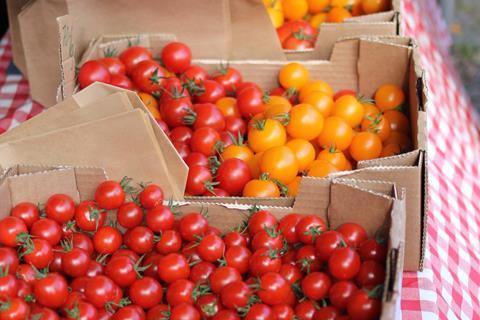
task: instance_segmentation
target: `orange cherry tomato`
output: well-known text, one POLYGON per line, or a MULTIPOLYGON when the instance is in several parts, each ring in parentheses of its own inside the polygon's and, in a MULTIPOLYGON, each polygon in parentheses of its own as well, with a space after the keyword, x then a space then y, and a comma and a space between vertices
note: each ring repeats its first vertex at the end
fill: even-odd
POLYGON ((215 103, 225 117, 230 116, 240 117, 240 114, 237 107, 236 99, 231 97, 223 97, 216 101, 216 103, 215 103))
POLYGON ((283 123, 284 122, 288 122, 289 117, 289 113, 291 109, 291 106, 290 106, 282 104, 280 105, 275 105, 267 106, 267 107, 264 113, 264 117, 270 119, 275 119, 283 123))
POLYGON ((397 155, 401 153, 401 149, 399 144, 395 143, 389 143, 391 144, 384 145, 380 157, 388 157, 397 155))
POLYGON ((399 86, 392 84, 384 84, 376 91, 375 96, 375 101, 378 108, 382 111, 392 110, 401 107, 405 100, 405 95, 403 91, 399 86))
POLYGON ((311 164, 308 169, 307 175, 313 177, 325 177, 329 175, 331 173, 339 171, 336 167, 329 162, 325 160, 316 160, 311 163, 311 164))
POLYGON ((326 9, 329 5, 330 4, 330 0, 307 0, 308 4, 308 12, 312 14, 316 14, 320 13, 326 9))
POLYGON ((330 2, 330 6, 333 7, 349 7, 353 6, 356 0, 331 0, 330 2))
POLYGON ((291 20, 302 19, 308 12, 308 2, 305 0, 282 0, 282 5, 285 18, 291 20))
POLYGON ((293 88, 297 90, 301 89, 308 81, 309 77, 309 73, 307 69, 300 63, 293 62, 289 63, 282 67, 279 73, 279 81, 281 86, 286 89, 293 88))
POLYGON ((254 197, 261 198, 280 197, 280 192, 278 187, 273 181, 269 180, 253 179, 246 183, 243 190, 243 197, 254 197))
POLYGON ((159 111, 158 104, 157 100, 150 94, 143 92, 139 92, 138 95, 146 107, 150 112, 154 118, 154 119, 159 120, 161 120, 161 115, 159 111))
POLYGON ((334 7, 328 12, 327 17, 327 22, 336 23, 340 23, 344 21, 346 19, 352 17, 351 13, 346 9, 343 7, 334 7))
POLYGON ((351 95, 355 97, 357 95, 355 91, 348 89, 343 89, 345 90, 340 90, 335 93, 333 97, 334 102, 335 101, 339 98, 345 95, 351 95))
POLYGON ((380 114, 380 110, 373 104, 369 103, 363 103, 364 111, 364 119, 368 117, 375 117, 380 114))
POLYGON ((390 0, 362 0, 362 10, 365 14, 369 14, 381 12, 389 10, 390 6, 390 0))
POLYGON ((330 85, 326 82, 322 80, 311 80, 300 89, 299 96, 299 100, 301 101, 305 100, 306 96, 310 94, 312 92, 318 91, 323 92, 327 94, 332 97, 333 95, 333 90, 330 85))
POLYGON ((389 120, 390 128, 393 131, 398 131, 408 135, 410 132, 410 123, 408 118, 401 112, 397 110, 389 110, 384 113, 384 117, 389 120))
POLYGON ((363 15, 365 14, 363 10, 362 4, 362 0, 355 0, 355 2, 352 6, 351 8, 352 16, 358 16, 363 15))
POLYGON ((325 119, 324 124, 323 130, 318 139, 319 144, 322 148, 327 149, 332 147, 338 149, 342 151, 349 147, 354 135, 353 129, 351 127, 345 120, 339 117, 332 116, 325 119))
POLYGON ((332 116, 337 116, 344 119, 351 127, 355 127, 360 124, 364 116, 364 109, 362 104, 357 101, 356 97, 349 95, 344 95, 336 100, 333 107, 332 112, 332 116))
POLYGON ((352 166, 350 162, 345 156, 343 152, 339 150, 336 150, 332 148, 333 149, 325 149, 321 151, 318 155, 316 159, 319 160, 324 160, 330 163, 336 167, 339 171, 351 170, 352 166))
POLYGON ((308 141, 303 139, 292 139, 286 143, 286 146, 292 150, 296 158, 298 166, 298 171, 302 171, 306 169, 311 162, 315 159, 315 149, 312 144, 308 141))
POLYGON ((311 92, 304 96, 303 100, 300 100, 301 103, 309 104, 316 108, 320 112, 323 117, 327 117, 331 115, 334 103, 332 97, 328 94, 324 92, 319 91, 311 92))
POLYGON ((288 191, 287 196, 294 197, 298 194, 298 191, 300 184, 302 178, 300 176, 296 176, 292 182, 287 185, 288 191))
POLYGON ((299 138, 309 140, 311 140, 319 136, 322 131, 324 121, 323 117, 318 110, 314 107, 308 104, 299 104, 291 108, 290 115, 290 120, 286 128, 289 135, 294 138, 299 138))
POLYGON ((350 146, 350 153, 353 159, 357 161, 374 159, 379 157, 382 151, 382 143, 380 139, 376 134, 369 132, 360 132, 354 137, 350 146))
POLYGON ((248 143, 251 149, 256 153, 264 151, 273 147, 280 146, 284 145, 287 139, 286 135, 286 131, 283 125, 278 121, 274 119, 261 119, 253 122, 251 126, 248 131, 248 143))
POLYGON ((404 152, 412 150, 413 147, 412 142, 409 137, 405 134, 399 131, 391 131, 389 138, 384 141, 385 146, 386 145, 391 144, 397 143, 396 144, 400 145, 401 151, 404 152))
POLYGON ((372 132, 378 135, 379 138, 383 141, 385 141, 390 135, 391 129, 390 124, 387 118, 380 114, 374 117, 367 117, 362 121, 361 126, 361 130, 363 131, 367 131, 372 132))
POLYGON ((311 26, 318 30, 320 27, 322 23, 326 22, 327 18, 327 13, 325 13, 321 12, 323 13, 318 13, 313 15, 310 19, 309 22, 311 26))
POLYGON ((238 145, 237 144, 234 144, 230 145, 224 149, 221 155, 221 159, 224 161, 228 159, 234 158, 242 160, 247 163, 253 160, 254 158, 254 154, 251 149, 247 146, 242 144, 238 145))
POLYGON ((289 100, 286 98, 282 96, 276 95, 269 95, 264 98, 265 106, 266 104, 268 110, 268 106, 281 105, 287 106, 290 107, 292 106, 289 100))
POLYGON ((295 155, 291 149, 286 146, 278 146, 269 149, 265 151, 261 158, 260 163, 260 169, 262 173, 268 173, 271 179, 275 179, 286 185, 290 183, 295 177, 298 173, 298 166, 297 161, 295 155))

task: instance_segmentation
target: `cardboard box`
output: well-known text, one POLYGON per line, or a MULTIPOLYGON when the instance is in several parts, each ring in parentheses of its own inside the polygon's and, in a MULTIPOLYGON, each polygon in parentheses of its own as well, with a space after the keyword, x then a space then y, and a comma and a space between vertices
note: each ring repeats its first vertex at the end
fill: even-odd
MULTIPOLYGON (((397 190, 393 184, 371 182, 365 181, 338 180, 327 183, 322 186, 322 193, 326 195, 322 211, 315 212, 328 222, 332 228, 346 222, 354 222, 361 223, 371 238, 378 230, 386 230, 388 237, 388 250, 387 254, 385 288, 382 299, 382 312, 381 319, 395 319, 400 313, 401 286, 403 265, 405 229, 405 203, 401 194, 397 195, 397 190), (368 191, 366 187, 375 187, 382 192, 368 191)), ((95 187, 106 178, 102 169, 94 168, 88 168, 25 166, 18 165, 6 170, 0 177, 0 209, 1 217, 7 216, 13 206, 22 201, 29 201, 35 203, 44 203, 52 193, 61 192, 69 195, 77 202, 93 198, 95 187)), ((208 210, 210 224, 224 231, 229 230, 248 218, 248 206, 234 206, 226 204, 178 203, 181 214, 204 209, 208 210)), ((265 207, 279 218, 291 212, 292 208, 265 207)), ((312 214, 311 210, 298 213, 312 214)), ((114 219, 116 215, 109 215, 114 219)))
POLYGON ((399 35, 398 24, 399 0, 392 0, 392 11, 353 18, 342 24, 325 23, 321 26, 315 49, 301 53, 295 52, 284 53, 281 47, 274 29, 261 0, 204 0, 200 2, 187 0, 139 1, 120 0, 114 1, 80 0, 8 0, 7 5, 12 39, 13 61, 29 81, 32 98, 47 108, 55 104, 55 92, 60 80, 57 27, 56 18, 69 14, 75 22, 75 37, 71 39, 60 38, 61 41, 71 41, 76 50, 70 52, 78 60, 89 44, 90 40, 106 34, 175 33, 181 41, 188 43, 198 58, 234 59, 267 59, 274 60, 297 59, 327 59, 336 40, 345 37, 364 35, 399 35))
POLYGON ((275 29, 266 11, 262 0, 249 0, 245 1, 229 0, 230 7, 233 49, 231 59, 235 60, 254 59, 279 60, 308 60, 329 59, 336 41, 347 37, 370 36, 391 36, 400 35, 400 0, 392 0, 391 11, 349 18, 343 23, 324 23, 320 25, 316 42, 313 49, 303 50, 283 50, 275 29))
MULTIPOLYGON (((334 90, 352 89, 367 97, 371 97, 380 85, 386 83, 393 83, 401 86, 407 94, 409 115, 412 130, 411 134, 415 151, 397 156, 359 162, 358 167, 361 171, 356 170, 345 173, 339 173, 362 179, 392 181, 407 189, 407 225, 411 231, 406 241, 406 253, 405 269, 411 271, 422 270, 425 246, 427 206, 426 135, 426 114, 427 96, 423 71, 418 62, 416 45, 409 38, 395 37, 364 37, 336 41, 330 60, 304 61, 304 65, 308 68, 312 79, 322 79, 331 84, 334 90)), ((266 90, 277 86, 277 72, 287 61, 245 60, 231 60, 230 65, 240 70, 247 81, 254 81, 266 90)), ((129 36, 104 36, 93 41, 80 62, 101 57, 108 50, 122 51, 128 46, 129 36)), ((296 200, 287 198, 261 199, 229 198, 216 199, 212 197, 204 198, 195 197, 190 200, 207 202, 250 203, 276 206, 295 205, 296 200)), ((136 38, 140 44, 151 49, 156 56, 173 35, 157 34, 155 35, 141 35, 136 38)), ((64 79, 60 90, 63 96, 67 97, 77 89, 73 66, 69 57, 62 65, 64 79)), ((221 59, 198 59, 193 62, 202 66, 213 73, 220 65, 221 59)), ((71 30, 72 21, 70 16, 58 18, 60 30, 71 30)), ((299 195, 310 190, 311 182, 307 179, 302 179, 299 195)))
POLYGON ((188 170, 168 138, 158 126, 135 93, 108 85, 97 83, 78 93, 10 131, 0 136, 0 167, 6 168, 18 163, 38 163, 44 165, 52 165, 65 164, 75 166, 88 166, 103 167, 112 179, 121 179, 125 174, 137 181, 163 183, 166 196, 176 199, 183 199, 188 170))

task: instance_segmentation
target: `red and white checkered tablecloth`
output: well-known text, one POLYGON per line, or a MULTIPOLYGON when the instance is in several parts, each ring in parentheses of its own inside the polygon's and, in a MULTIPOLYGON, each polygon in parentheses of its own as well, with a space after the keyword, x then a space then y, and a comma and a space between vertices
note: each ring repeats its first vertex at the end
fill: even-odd
MULTIPOLYGON (((478 166, 480 162, 480 142, 478 120, 474 118, 473 109, 455 70, 448 52, 450 41, 449 35, 435 0, 403 0, 403 22, 405 34, 417 39, 429 83, 430 103, 427 107, 429 122, 429 173, 430 197, 429 202, 427 251, 424 271, 416 273, 405 273, 403 278, 402 301, 401 306, 403 319, 413 320, 420 319, 480 319, 480 172, 478 166)), ((29 98, 28 83, 21 75, 7 75, 7 69, 11 62, 11 49, 8 34, 0 41, 0 134, 42 111, 42 107, 29 98)))

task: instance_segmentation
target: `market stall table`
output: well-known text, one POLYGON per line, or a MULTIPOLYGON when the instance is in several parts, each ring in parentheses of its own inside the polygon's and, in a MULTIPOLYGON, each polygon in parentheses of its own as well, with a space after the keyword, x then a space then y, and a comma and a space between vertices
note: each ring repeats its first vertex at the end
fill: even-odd
MULTIPOLYGON (((402 5, 403 13, 402 21, 405 34, 416 39, 420 47, 421 60, 425 68, 429 85, 430 103, 427 107, 429 122, 428 134, 429 142, 429 202, 427 252, 423 272, 411 273, 404 273, 401 306, 403 319, 469 319, 480 318, 480 218, 477 214, 480 210, 480 138, 478 134, 478 119, 474 119, 472 107, 458 77, 449 54, 450 37, 438 6, 435 0, 425 0, 421 1, 405 0, 402 5)), ((0 134, 39 113, 44 108, 29 98, 28 83, 15 69, 12 64, 11 42, 7 32, 0 43, 0 134)))

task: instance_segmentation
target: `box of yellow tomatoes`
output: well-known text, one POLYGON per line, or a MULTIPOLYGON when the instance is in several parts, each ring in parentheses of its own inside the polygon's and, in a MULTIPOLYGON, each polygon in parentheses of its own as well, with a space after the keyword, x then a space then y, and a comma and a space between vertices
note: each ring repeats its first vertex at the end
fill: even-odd
POLYGON ((254 52, 257 57, 272 59, 305 60, 326 59, 330 58, 334 44, 338 40, 345 37, 374 35, 379 36, 391 36, 400 34, 399 18, 400 6, 400 0, 273 0, 241 1, 231 0, 230 5, 232 36, 232 42, 242 45, 235 46, 239 57, 245 57, 244 53, 254 52))

